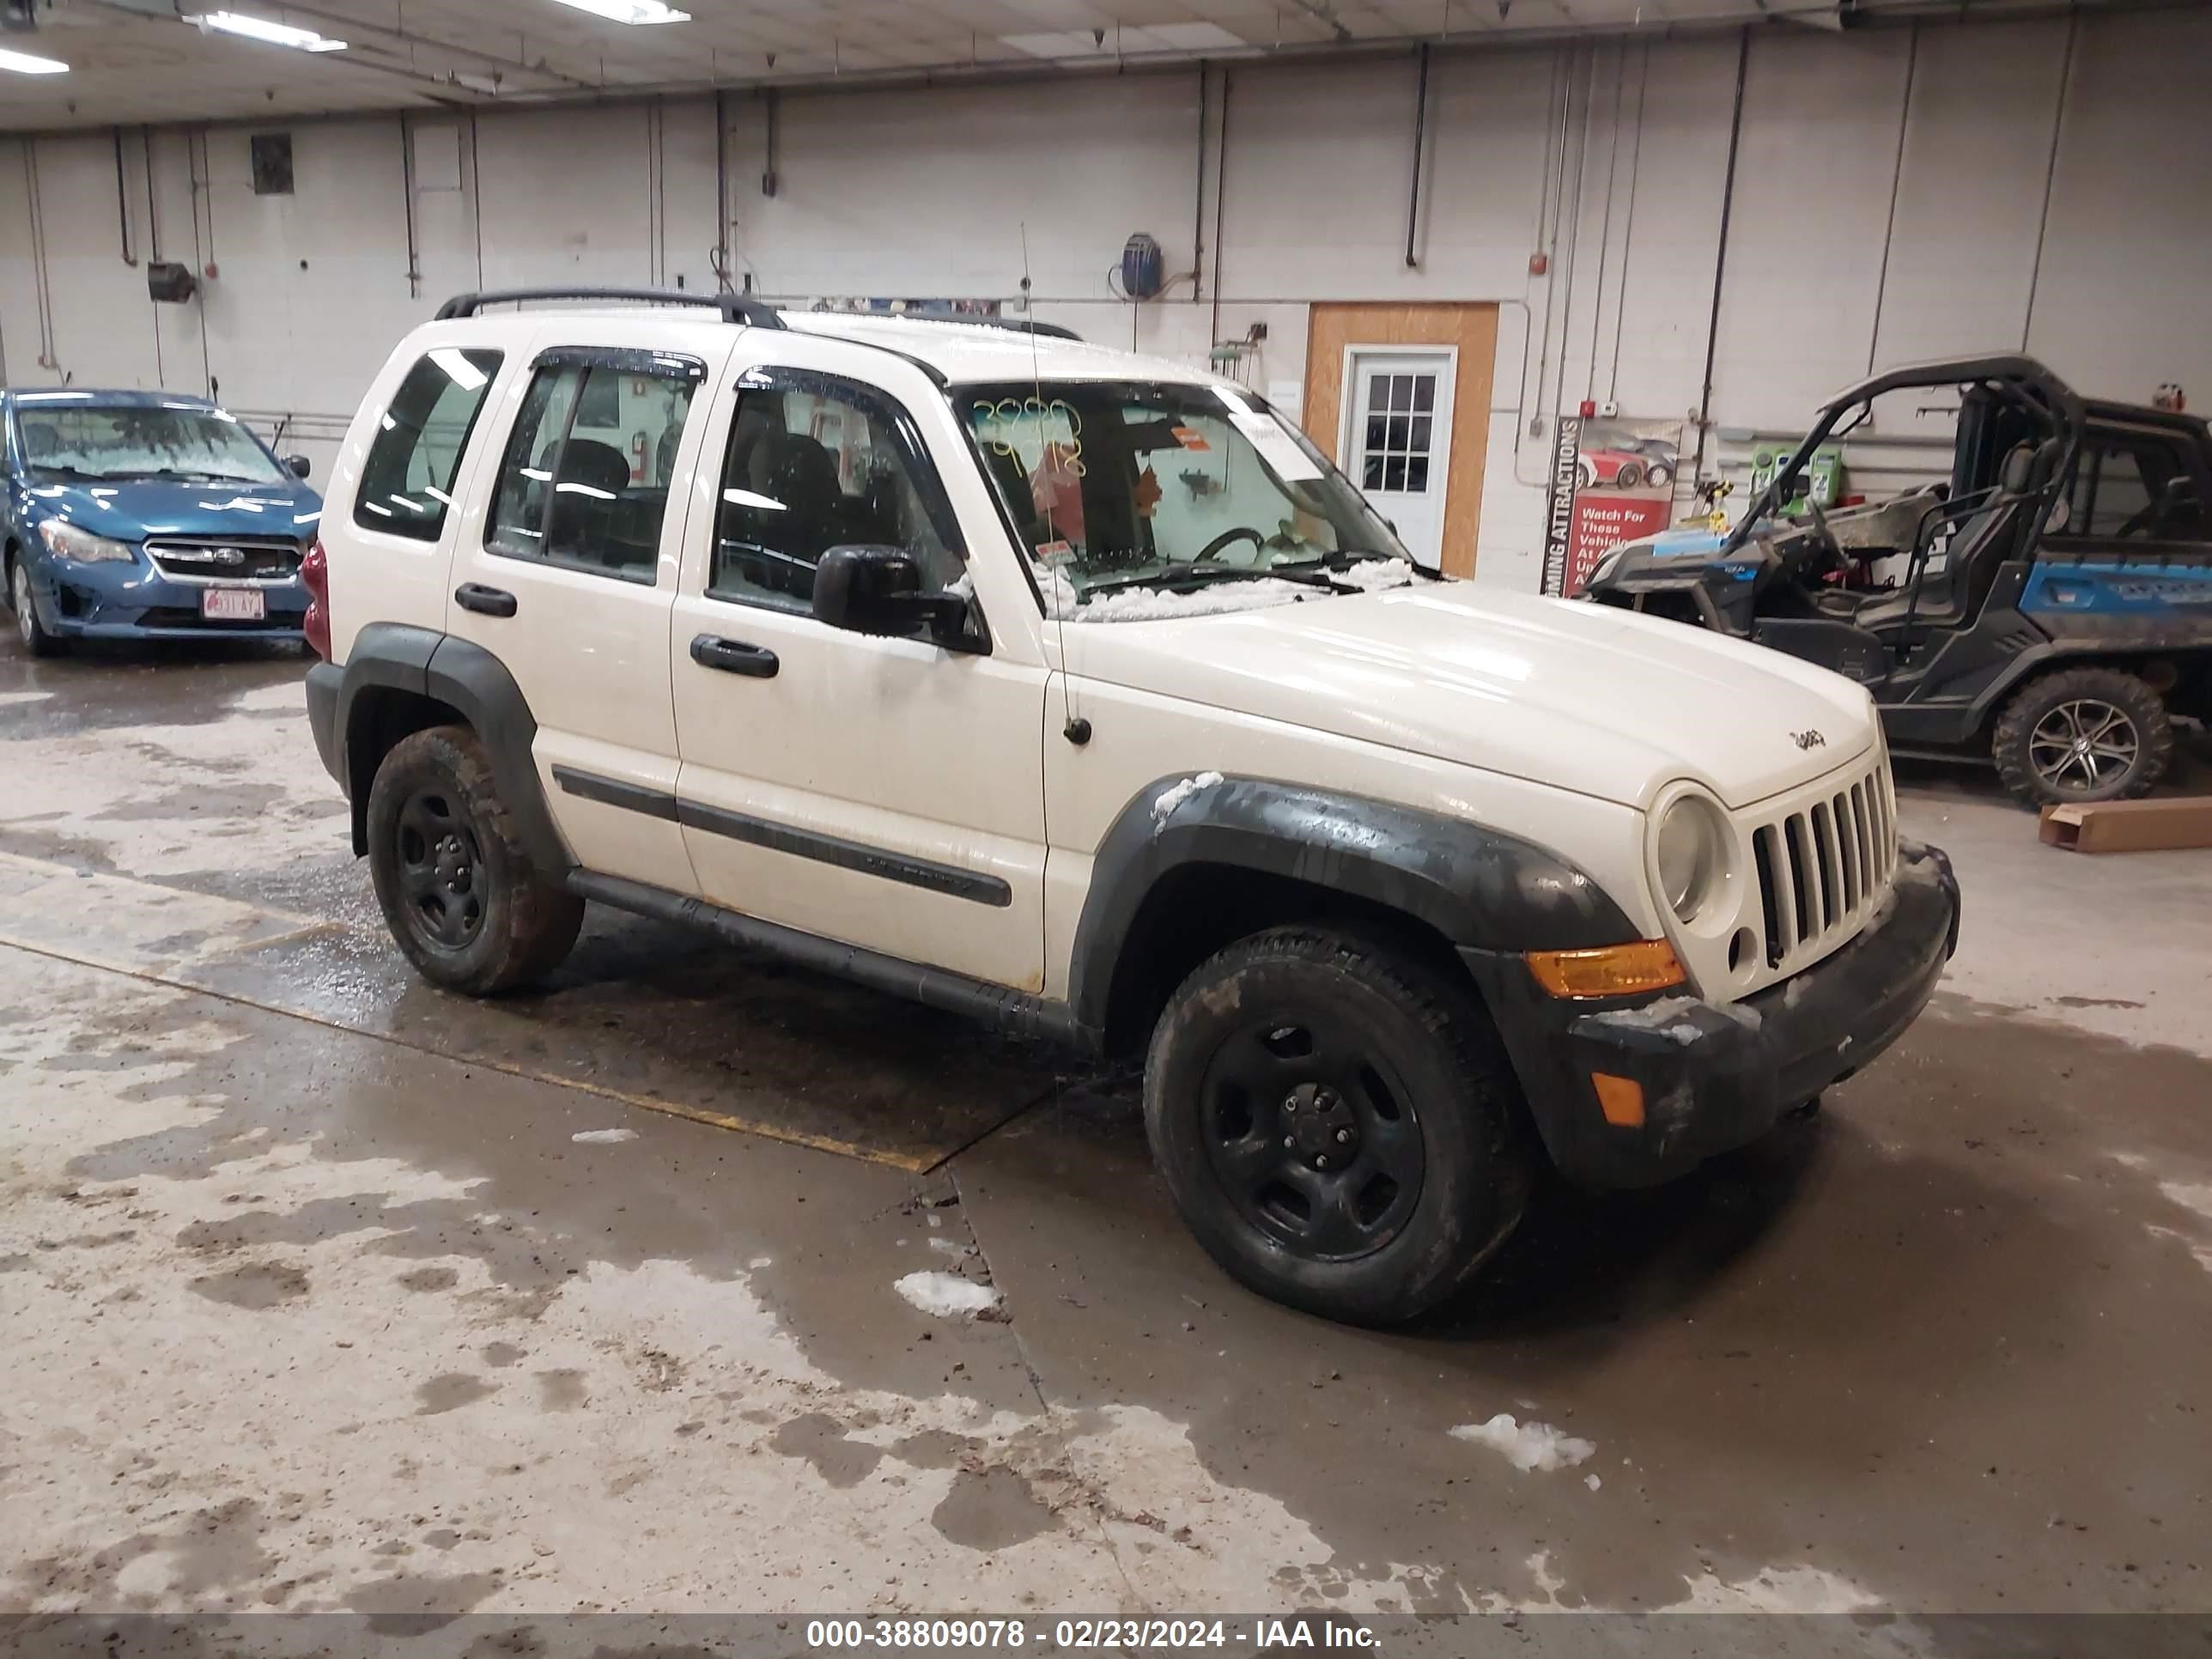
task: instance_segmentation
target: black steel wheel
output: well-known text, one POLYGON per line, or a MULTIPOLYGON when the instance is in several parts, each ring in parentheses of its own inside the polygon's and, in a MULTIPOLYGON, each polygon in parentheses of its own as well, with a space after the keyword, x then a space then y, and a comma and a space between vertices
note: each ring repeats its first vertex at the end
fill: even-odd
POLYGON ((1228 1200, 1250 1225, 1285 1249, 1318 1261, 1348 1261, 1383 1247, 1401 1231, 1417 1206, 1425 1165, 1424 1147, 1408 1086, 1341 1014, 1323 1013, 1303 1018, 1255 1018, 1218 1048, 1200 1085, 1201 1128, 1210 1167, 1228 1200))
POLYGON ((442 726, 416 732, 397 743, 382 760, 371 788, 368 811, 369 858, 375 891, 395 941, 424 977, 442 987, 477 995, 494 994, 543 976, 565 958, 580 929, 583 902, 543 878, 529 862, 477 738, 465 727, 442 726))
POLYGON ((2172 728, 2163 700, 2146 681, 2122 669, 2093 666, 2049 673, 2030 683, 2007 705, 1992 733, 1992 754, 2003 781, 2014 795, 2028 805, 2094 802, 2133 798, 2148 793, 2165 775, 2172 755, 2172 728))
POLYGON ((1431 1310, 1466 1286, 1518 1220, 1533 1180, 1534 1158, 1514 1078, 1473 992, 1411 952, 1385 943, 1316 927, 1285 927, 1243 939, 1199 966, 1177 990, 1155 1030, 1145 1073, 1147 1127, 1158 1164, 1186 1224, 1223 1268, 1263 1295, 1325 1316, 1364 1324, 1400 1323, 1431 1310))

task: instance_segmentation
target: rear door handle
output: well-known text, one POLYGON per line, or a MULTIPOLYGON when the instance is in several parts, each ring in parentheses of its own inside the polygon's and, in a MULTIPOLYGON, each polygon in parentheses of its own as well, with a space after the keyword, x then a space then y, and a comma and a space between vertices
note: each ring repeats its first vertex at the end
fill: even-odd
POLYGON ((509 592, 488 586, 472 582, 463 584, 455 590, 454 599, 465 609, 492 617, 510 617, 517 614, 518 604, 515 596, 509 592))
POLYGON ((703 635, 694 637, 690 648, 692 659, 704 667, 752 678, 775 678, 780 668, 779 659, 772 650, 744 642, 703 635))

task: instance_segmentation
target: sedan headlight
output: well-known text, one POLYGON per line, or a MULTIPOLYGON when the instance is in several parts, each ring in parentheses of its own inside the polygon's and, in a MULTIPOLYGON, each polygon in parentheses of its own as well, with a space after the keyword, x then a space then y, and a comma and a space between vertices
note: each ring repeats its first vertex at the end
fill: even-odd
POLYGON ((1662 896, 1678 918, 1686 923, 1693 920, 1717 890, 1726 872, 1729 838, 1713 807, 1699 796, 1686 795, 1675 801, 1663 814, 1657 831, 1656 850, 1662 896))
POLYGON ((39 526, 40 533, 50 551, 61 557, 82 563, 132 562, 136 556, 133 548, 127 543, 100 536, 60 520, 47 520, 39 526))

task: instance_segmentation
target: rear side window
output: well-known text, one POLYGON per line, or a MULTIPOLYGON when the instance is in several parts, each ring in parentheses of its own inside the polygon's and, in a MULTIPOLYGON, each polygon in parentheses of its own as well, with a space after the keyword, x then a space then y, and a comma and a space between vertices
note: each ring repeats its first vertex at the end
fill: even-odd
POLYGON ((2186 447, 2160 434, 2094 434, 2083 446, 2069 498, 2065 534, 2101 538, 2158 540, 2203 540, 2208 535, 2204 510, 2186 447))
POLYGON ((649 584, 654 581, 675 452, 704 365, 666 353, 576 349, 541 354, 508 441, 486 532, 489 551, 649 584))
POLYGON ((471 430, 503 357, 500 351, 438 348, 417 362, 401 383, 370 446, 354 509, 355 522, 366 528, 433 543, 439 539, 451 501, 452 488, 471 430))

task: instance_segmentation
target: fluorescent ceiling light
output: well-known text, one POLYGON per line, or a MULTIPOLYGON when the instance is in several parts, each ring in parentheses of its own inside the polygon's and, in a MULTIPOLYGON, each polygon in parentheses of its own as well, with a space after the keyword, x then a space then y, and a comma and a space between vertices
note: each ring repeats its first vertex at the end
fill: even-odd
POLYGON ((28 75, 52 75, 68 72, 69 65, 60 61, 11 51, 0 50, 0 70, 28 75))
POLYGON ((557 3, 619 23, 629 25, 653 25, 690 21, 690 14, 672 9, 662 0, 557 0, 557 3))
POLYGON ((237 12, 225 10, 184 16, 181 21, 196 25, 204 32, 215 31, 239 35, 266 43, 314 52, 346 50, 347 42, 325 37, 312 29, 295 27, 237 12))

